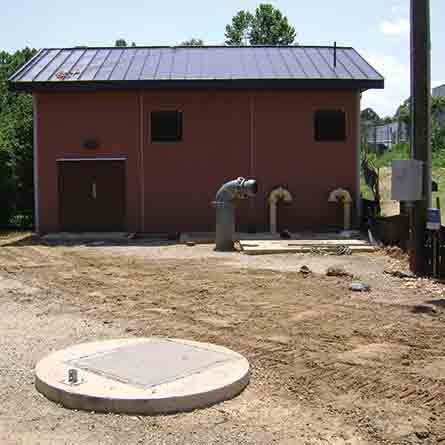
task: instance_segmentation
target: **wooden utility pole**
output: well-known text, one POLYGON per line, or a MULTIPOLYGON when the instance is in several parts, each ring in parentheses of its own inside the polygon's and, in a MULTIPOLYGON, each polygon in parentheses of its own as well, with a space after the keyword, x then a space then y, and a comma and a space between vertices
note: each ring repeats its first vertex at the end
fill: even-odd
POLYGON ((431 49, 430 22, 430 0, 411 0, 411 148, 412 158, 423 162, 423 199, 414 203, 412 211, 410 267, 415 274, 424 274, 426 270, 425 243, 427 210, 431 205, 431 190, 432 186, 431 173, 431 49))

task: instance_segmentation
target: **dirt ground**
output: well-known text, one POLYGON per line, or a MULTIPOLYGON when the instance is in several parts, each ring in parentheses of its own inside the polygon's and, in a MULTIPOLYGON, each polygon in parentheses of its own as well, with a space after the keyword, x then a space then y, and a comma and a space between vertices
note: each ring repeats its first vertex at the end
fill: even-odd
POLYGON ((406 268, 403 258, 378 253, 341 256, 280 255, 251 257, 235 253, 214 253, 211 246, 152 245, 47 245, 27 239, 0 248, 0 444, 374 444, 445 444, 445 344, 444 286, 430 281, 398 278, 383 272, 387 269, 397 270, 406 268), (239 397, 210 408, 176 415, 149 417, 102 414, 67 410, 47 400, 34 389, 33 369, 37 361, 52 351, 82 342, 119 337, 152 336, 174 337, 216 343, 244 354, 250 362, 252 371, 251 383, 239 397), (370 293, 353 293, 349 289, 352 277, 326 277, 325 270, 332 265, 341 266, 373 287, 370 293), (305 278, 298 270, 305 264, 314 272, 305 278))

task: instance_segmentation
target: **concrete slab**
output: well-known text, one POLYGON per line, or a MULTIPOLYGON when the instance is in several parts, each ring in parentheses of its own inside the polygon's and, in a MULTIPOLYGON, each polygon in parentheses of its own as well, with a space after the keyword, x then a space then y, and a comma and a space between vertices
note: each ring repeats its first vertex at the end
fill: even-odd
POLYGON ((266 241, 260 240, 250 241, 240 240, 241 253, 249 255, 278 254, 289 253, 312 253, 314 249, 329 252, 339 251, 339 249, 346 248, 352 253, 370 253, 376 251, 376 248, 365 241, 361 240, 353 240, 350 239, 346 240, 280 240, 266 241))
MULTIPOLYGON (((359 231, 351 231, 347 232, 343 231, 341 232, 331 232, 327 233, 319 232, 296 232, 291 234, 293 240, 304 240, 309 243, 318 240, 333 241, 337 240, 346 241, 350 240, 355 241, 359 240, 365 242, 367 242, 359 231)), ((185 232, 180 234, 180 242, 182 243, 193 242, 197 244, 210 244, 215 242, 215 232, 185 232)), ((233 237, 234 241, 280 241, 282 240, 279 234, 272 234, 267 232, 263 233, 252 233, 236 232, 233 237)))
POLYGON ((80 233, 64 232, 60 232, 56 233, 53 233, 42 236, 42 239, 49 241, 74 241, 72 242, 81 241, 112 241, 127 240, 132 237, 130 233, 124 232, 84 232, 80 233))
POLYGON ((183 340, 154 338, 112 340, 78 345, 52 354, 40 361, 36 367, 36 389, 48 398, 69 408, 92 411, 137 414, 152 414, 169 413, 203 408, 234 397, 240 393, 248 383, 250 374, 248 362, 244 357, 224 347, 209 344, 183 340), (69 371, 74 369, 77 373, 78 382, 68 382, 69 371))

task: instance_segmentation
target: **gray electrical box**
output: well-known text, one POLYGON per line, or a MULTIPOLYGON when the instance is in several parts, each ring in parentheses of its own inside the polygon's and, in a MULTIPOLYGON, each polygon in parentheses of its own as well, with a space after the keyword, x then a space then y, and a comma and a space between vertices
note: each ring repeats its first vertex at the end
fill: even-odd
POLYGON ((423 162, 416 160, 396 160, 392 162, 392 199, 398 201, 418 201, 422 199, 422 195, 423 189, 422 185, 423 179, 423 162))

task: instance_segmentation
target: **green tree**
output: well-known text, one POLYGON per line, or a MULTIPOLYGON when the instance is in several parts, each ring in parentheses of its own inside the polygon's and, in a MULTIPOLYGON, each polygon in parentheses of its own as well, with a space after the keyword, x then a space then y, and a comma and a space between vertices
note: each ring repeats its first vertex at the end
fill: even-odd
POLYGON ((18 67, 27 61, 36 53, 35 49, 26 48, 13 54, 5 52, 0 52, 0 224, 8 224, 12 213, 31 214, 33 206, 33 124, 32 95, 15 93, 8 90, 7 79, 18 67))
POLYGON ((202 39, 198 38, 192 38, 188 40, 182 42, 179 46, 202 46, 204 45, 204 41, 202 39))
POLYGON ((122 39, 117 39, 115 42, 115 47, 127 47, 128 45, 127 41, 126 40, 121 38, 122 39))
POLYGON ((438 152, 440 151, 445 152, 445 127, 444 125, 440 125, 437 123, 433 123, 432 130, 431 145, 433 153, 434 152, 438 152))
MULTIPOLYGON (((443 125, 441 122, 445 115, 445 97, 432 97, 431 102, 431 116, 432 132, 436 134, 432 134, 433 142, 435 147, 440 145, 436 142, 440 140, 439 139, 439 135, 442 130, 443 125)), ((411 100, 407 99, 402 105, 400 105, 396 113, 395 117, 399 122, 403 122, 408 128, 408 134, 410 134, 411 124, 411 100)))
POLYGON ((361 117, 362 121, 378 124, 381 120, 379 115, 371 108, 367 108, 361 111, 361 117))
POLYGON ((225 31, 226 43, 228 45, 246 45, 250 43, 250 36, 253 18, 253 16, 250 12, 246 11, 239 11, 232 19, 232 24, 226 26, 226 33, 225 31))
POLYGON ((288 19, 280 11, 270 4, 260 4, 256 9, 254 15, 248 11, 239 11, 232 19, 232 23, 226 26, 225 36, 227 45, 290 45, 294 42, 296 34, 295 28, 288 23, 288 19))
POLYGON ((439 116, 445 114, 445 97, 440 96, 438 97, 432 97, 431 110, 432 116, 437 119, 439 116))

